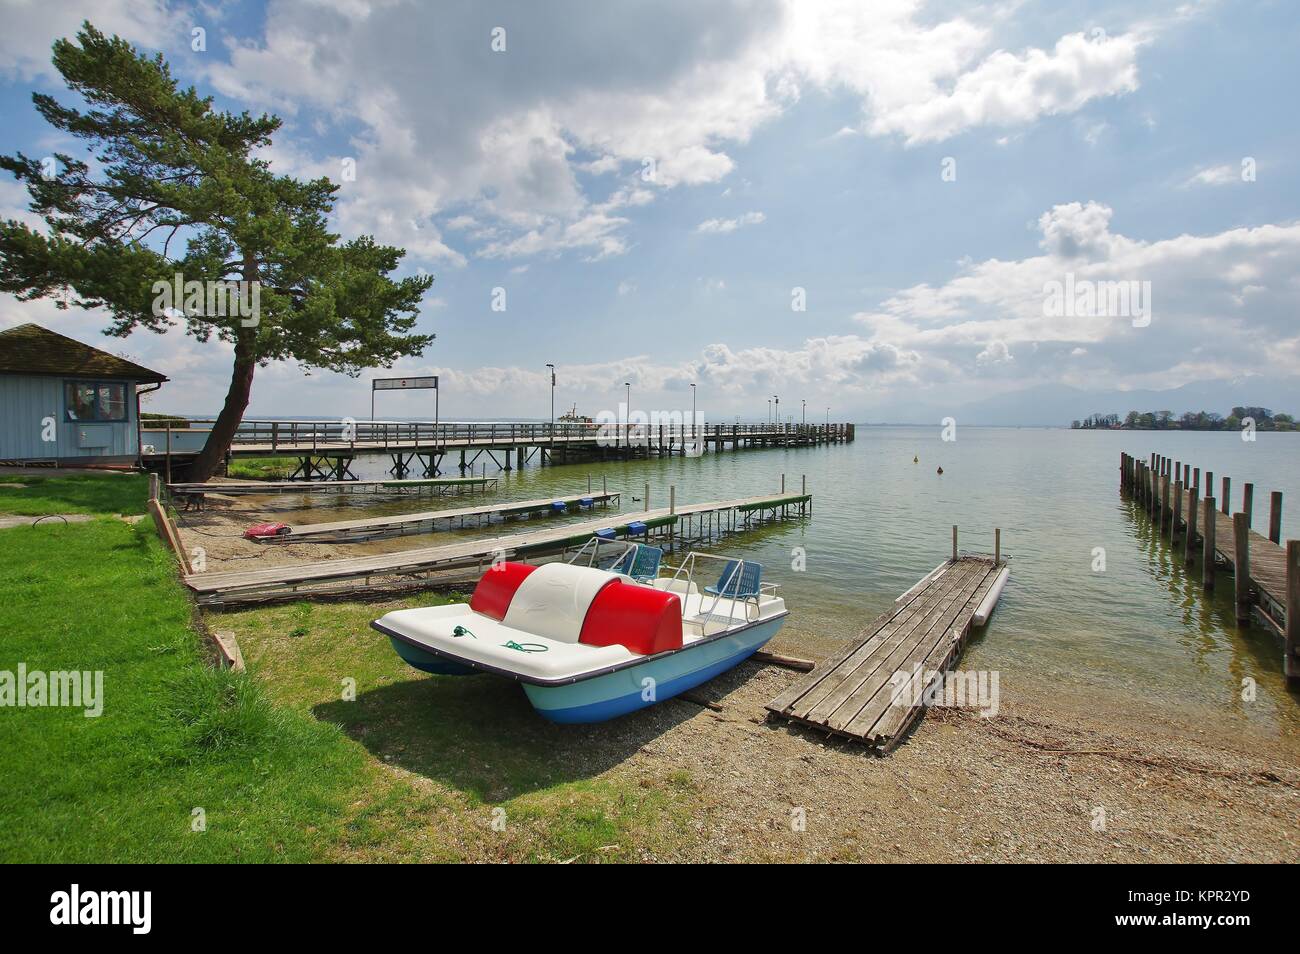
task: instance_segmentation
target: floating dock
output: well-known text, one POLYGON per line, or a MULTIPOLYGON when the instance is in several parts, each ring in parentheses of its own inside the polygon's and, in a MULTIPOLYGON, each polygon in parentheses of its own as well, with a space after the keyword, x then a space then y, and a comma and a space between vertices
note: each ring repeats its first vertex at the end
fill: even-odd
POLYGON ((1221 475, 1221 495, 1215 498, 1214 473, 1197 467, 1153 453, 1146 461, 1121 453, 1121 492, 1139 504, 1156 525, 1159 535, 1183 550, 1182 559, 1187 567, 1201 560, 1203 588, 1214 590, 1218 569, 1232 571, 1237 622, 1245 625, 1253 616, 1278 636, 1283 645, 1283 671, 1291 688, 1300 690, 1300 541, 1291 540, 1281 545, 1282 492, 1271 493, 1267 537, 1253 529, 1254 484, 1243 483, 1240 511, 1232 513, 1231 478, 1221 475))
POLYGON ((312 480, 254 481, 190 483, 169 483, 166 488, 173 497, 200 501, 208 494, 219 494, 228 496, 332 493, 343 494, 399 495, 422 494, 442 495, 486 492, 495 488, 499 477, 470 477, 374 480, 312 480))
POLYGON ((864 742, 883 754, 893 749, 924 711, 923 699, 929 686, 956 661, 973 627, 985 623, 1009 572, 1001 558, 965 555, 946 561, 900 597, 891 609, 877 618, 850 644, 821 663, 766 706, 768 712, 830 733, 864 742))
POLYGON ((598 492, 509 502, 484 506, 382 516, 340 521, 305 524, 293 527, 289 533, 259 538, 258 542, 272 544, 359 542, 433 532, 440 526, 466 526, 467 522, 476 526, 495 517, 504 519, 548 513, 566 513, 572 509, 585 509, 600 504, 604 506, 621 501, 619 492, 598 492))
POLYGON ((634 539, 667 538, 667 543, 707 539, 785 517, 806 515, 811 509, 811 494, 782 495, 693 504, 620 514, 617 523, 607 518, 566 524, 547 529, 395 552, 229 572, 210 571, 186 573, 183 579, 201 604, 217 606, 302 597, 308 595, 365 592, 374 580, 398 577, 413 579, 444 570, 483 566, 502 559, 532 559, 581 546, 600 530, 612 530, 614 535, 634 539))

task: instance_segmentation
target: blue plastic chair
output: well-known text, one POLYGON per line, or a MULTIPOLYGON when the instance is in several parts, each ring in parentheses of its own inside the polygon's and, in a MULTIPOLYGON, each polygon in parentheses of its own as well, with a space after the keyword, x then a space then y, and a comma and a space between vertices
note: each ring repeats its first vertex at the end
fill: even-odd
POLYGON ((762 564, 752 561, 739 561, 729 560, 722 571, 716 584, 705 586, 705 592, 734 599, 748 599, 760 596, 761 590, 762 564))
POLYGON ((625 554, 611 570, 631 577, 639 582, 645 582, 657 579, 664 551, 660 548, 646 545, 637 545, 636 549, 625 554))

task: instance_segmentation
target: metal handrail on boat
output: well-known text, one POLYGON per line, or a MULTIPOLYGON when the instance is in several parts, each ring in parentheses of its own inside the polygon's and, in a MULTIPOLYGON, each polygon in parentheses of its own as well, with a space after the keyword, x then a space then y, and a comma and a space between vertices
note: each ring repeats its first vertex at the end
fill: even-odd
POLYGON ((613 540, 592 536, 567 562, 571 565, 580 565, 602 569, 608 569, 619 564, 630 553, 635 553, 640 544, 630 541, 613 540), (606 553, 610 553, 610 547, 614 551, 608 559, 601 554, 601 547, 607 547, 606 553), (597 559, 602 560, 602 565, 597 565, 597 559), (580 562, 585 554, 586 562, 580 562))
MULTIPOLYGON (((701 636, 709 635, 709 623, 719 619, 716 610, 723 599, 728 600, 733 608, 738 601, 744 606, 746 622, 751 622, 760 614, 759 599, 763 596, 775 596, 780 584, 759 582, 759 595, 740 596, 726 596, 727 591, 734 589, 743 575, 745 566, 754 562, 711 554, 691 551, 677 568, 663 565, 663 571, 673 571, 666 587, 667 592, 679 592, 682 597, 680 601, 683 622, 695 622, 701 627, 701 636), (726 573, 725 579, 719 577, 721 584, 706 611, 703 589, 694 580, 697 559, 715 560, 734 565, 726 573), (699 612, 688 616, 688 600, 693 586, 701 598, 699 612), (750 609, 751 604, 755 613, 751 618, 750 609)), ((592 537, 566 562, 570 564, 606 569, 619 565, 621 561, 640 547, 639 543, 592 537)), ((727 613, 726 620, 735 619, 727 613)))
MULTIPOLYGON (((758 596, 737 597, 724 595, 740 580, 748 561, 695 551, 691 551, 674 572, 669 584, 670 589, 675 588, 683 571, 686 571, 685 595, 689 596, 693 584, 701 595, 701 612, 691 619, 701 626, 701 636, 708 636, 708 624, 716 618, 716 610, 720 601, 725 598, 730 601, 732 608, 738 601, 744 606, 746 622, 752 621, 748 607, 753 606, 755 620, 760 612, 758 596), (704 592, 694 581, 695 563, 698 558, 717 560, 734 565, 721 583, 708 610, 703 612, 704 592)), ((774 595, 777 584, 760 584, 760 593, 769 592, 774 595)), ((683 600, 683 619, 686 620, 686 601, 683 600)), ((664 567, 666 571, 673 567, 664 567)), ((727 619, 734 619, 728 614, 727 619)))

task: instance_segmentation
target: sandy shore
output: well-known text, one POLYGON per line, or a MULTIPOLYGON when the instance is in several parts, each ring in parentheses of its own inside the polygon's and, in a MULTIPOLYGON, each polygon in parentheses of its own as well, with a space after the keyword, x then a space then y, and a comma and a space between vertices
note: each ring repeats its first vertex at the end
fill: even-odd
MULTIPOLYGON (((687 771, 698 787, 700 860, 1159 862, 1297 862, 1300 858, 1300 748, 1296 740, 1190 729, 1185 723, 1091 695, 1087 700, 1003 694, 1001 712, 990 720, 968 710, 932 710, 908 740, 887 757, 876 757, 856 743, 832 739, 766 716, 763 706, 799 675, 776 667, 748 663, 701 688, 701 695, 722 705, 721 713, 697 707, 687 720, 670 725, 617 770, 653 779, 674 771, 687 771)), ((787 639, 772 644, 774 649, 797 653, 802 645, 787 639)))

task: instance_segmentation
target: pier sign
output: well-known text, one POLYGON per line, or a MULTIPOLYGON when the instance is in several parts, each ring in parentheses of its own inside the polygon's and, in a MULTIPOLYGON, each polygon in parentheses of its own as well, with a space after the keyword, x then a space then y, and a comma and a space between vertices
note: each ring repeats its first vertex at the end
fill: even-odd
POLYGON ((439 376, 412 377, 378 378, 372 379, 371 410, 371 421, 375 421, 375 393, 379 390, 402 390, 433 389, 435 393, 434 424, 434 434, 439 435, 439 414, 438 405, 440 397, 439 376))
POLYGON ((427 376, 425 377, 392 378, 372 379, 372 390, 419 389, 438 389, 438 376, 427 376))

